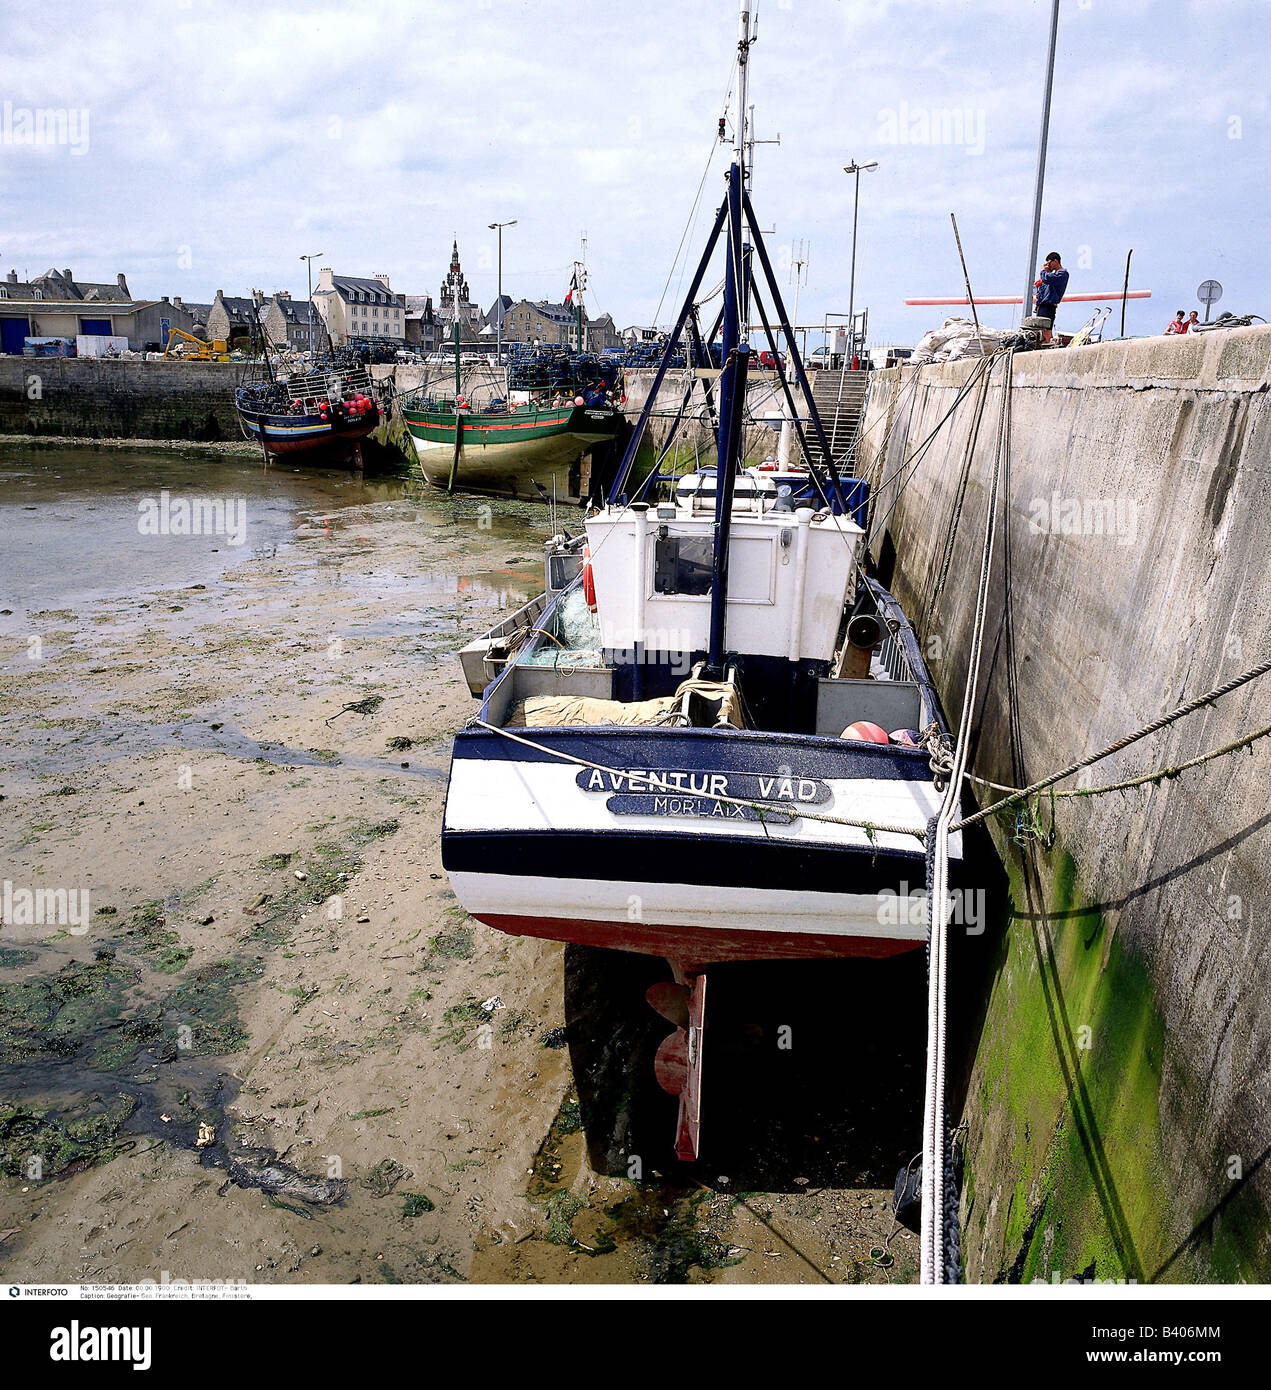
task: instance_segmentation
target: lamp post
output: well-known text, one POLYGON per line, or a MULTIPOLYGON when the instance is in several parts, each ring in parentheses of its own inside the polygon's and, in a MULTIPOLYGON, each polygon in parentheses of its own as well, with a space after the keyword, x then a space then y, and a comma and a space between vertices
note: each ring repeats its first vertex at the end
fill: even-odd
POLYGON ((311 263, 313 259, 321 257, 324 253, 312 253, 307 255, 301 255, 300 259, 306 263, 308 280, 308 296, 307 317, 309 348, 311 358, 313 351, 313 326, 312 317, 313 313, 312 292, 312 268, 311 263))
POLYGON ((860 164, 855 161, 844 168, 844 172, 854 175, 855 181, 852 244, 849 297, 849 355, 855 355, 856 331, 855 327, 854 294, 855 270, 859 200, 859 176, 861 171, 876 171, 879 166, 875 160, 860 164))
POLYGON ((517 219, 489 224, 489 228, 497 231, 498 247, 498 283, 496 305, 496 331, 497 335, 496 358, 496 366, 501 362, 502 323, 504 311, 502 303, 502 231, 504 227, 512 226, 517 224, 517 219))
POLYGON ((1022 305, 1022 317, 1029 317, 1033 300, 1040 238, 1040 230, 1055 63, 1060 0, 1053 0, 1050 23, 1047 65, 1043 97, 1035 180, 1033 209, 1030 235, 1028 269, 1022 305))

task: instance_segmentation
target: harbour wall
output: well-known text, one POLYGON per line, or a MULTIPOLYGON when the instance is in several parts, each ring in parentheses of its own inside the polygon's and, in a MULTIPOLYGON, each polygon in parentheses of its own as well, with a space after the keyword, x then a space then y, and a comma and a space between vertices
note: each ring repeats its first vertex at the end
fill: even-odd
MULTIPOLYGON (((124 438, 210 442, 242 439, 232 396, 243 369, 242 363, 0 357, 0 435, 47 436, 90 440, 124 438)), ((649 439, 659 447, 666 439, 687 379, 684 370, 670 372, 657 414, 649 421, 649 439)), ((678 437, 682 450, 708 452, 714 445, 699 386, 678 437)), ((753 417, 780 411, 780 397, 771 374, 753 376, 748 388, 748 406, 753 417)), ((393 377, 398 394, 420 385, 438 369, 402 364, 372 367, 376 378, 393 377)), ((641 369, 627 372, 627 416, 634 422, 644 404, 654 372, 641 369)), ((752 424, 746 434, 746 456, 755 460, 777 452, 777 430, 752 424)), ((488 368, 465 369, 462 380, 463 393, 479 404, 496 392, 488 368)))
POLYGON ((155 362, 83 358, 70 359, 1 357, 0 362, 0 434, 59 436, 87 439, 137 438, 211 442, 242 439, 232 395, 243 365, 217 362, 155 362))
MULTIPOLYGON (((972 1059, 955 1089, 968 1126, 962 1217, 967 1280, 1267 1281, 1271 1274, 1271 1018, 1271 740, 1172 777, 1131 790, 1059 799, 991 824, 1009 876, 1011 901, 984 988, 972 1059)), ((1258 328, 1022 354, 1014 358, 1002 517, 997 529, 971 767, 979 777, 1016 788, 1069 765, 1253 666, 1271 652, 1271 328, 1258 328)), ((976 433, 977 387, 954 406, 976 367, 968 361, 875 373, 863 425, 860 470, 874 482, 872 552, 917 625, 952 724, 963 698, 1005 363, 995 363, 976 433), (919 447, 952 407, 924 455, 919 447)), ((1264 677, 1062 784, 1061 790, 1105 786, 1215 749, 1271 722, 1271 677, 1264 677)), ((972 784, 981 805, 998 792, 972 784)))

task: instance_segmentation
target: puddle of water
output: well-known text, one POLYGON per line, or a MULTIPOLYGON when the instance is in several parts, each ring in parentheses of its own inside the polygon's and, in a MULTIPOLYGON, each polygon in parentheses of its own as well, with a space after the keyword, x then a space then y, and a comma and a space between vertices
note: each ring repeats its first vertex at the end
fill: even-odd
MULTIPOLYGON (((546 509, 540 506, 443 497, 409 475, 359 476, 348 472, 280 469, 235 456, 194 456, 162 450, 129 451, 86 448, 0 452, 0 529, 6 538, 0 562, 0 607, 22 613, 78 608, 94 600, 126 598, 213 582, 245 560, 275 553, 305 535, 357 532, 361 507, 400 501, 434 537, 452 528, 465 541, 476 531, 495 550, 510 544, 535 564, 546 528, 546 509), (224 503, 219 534, 175 535, 175 504, 198 497, 224 503), (145 534, 143 522, 161 533, 145 534), (164 513, 161 493, 170 495, 164 513)), ((349 576, 359 588, 381 583, 408 593, 411 582, 395 575, 349 576)))

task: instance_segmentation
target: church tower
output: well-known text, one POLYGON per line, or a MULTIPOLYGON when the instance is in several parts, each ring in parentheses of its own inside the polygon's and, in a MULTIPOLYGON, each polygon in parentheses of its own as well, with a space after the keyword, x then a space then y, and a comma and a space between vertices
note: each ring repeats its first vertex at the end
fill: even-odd
POLYGON ((453 243, 449 270, 441 285, 438 300, 439 316, 447 323, 454 323, 456 287, 458 288, 459 312, 461 324, 471 322, 472 314, 468 285, 461 268, 456 237, 453 243))

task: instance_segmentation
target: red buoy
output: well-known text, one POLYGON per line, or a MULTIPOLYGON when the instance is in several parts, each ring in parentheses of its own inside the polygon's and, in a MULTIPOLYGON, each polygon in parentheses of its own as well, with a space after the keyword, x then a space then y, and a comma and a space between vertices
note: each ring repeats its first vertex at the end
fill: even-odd
POLYGON ((584 545, 583 560, 582 581, 585 600, 590 610, 594 612, 597 610, 597 604, 593 570, 589 545, 584 545))
POLYGON ((846 728, 841 736, 845 739, 884 744, 889 743, 889 737, 886 731, 878 724, 867 721, 857 721, 846 728))

